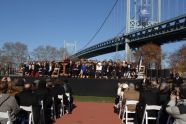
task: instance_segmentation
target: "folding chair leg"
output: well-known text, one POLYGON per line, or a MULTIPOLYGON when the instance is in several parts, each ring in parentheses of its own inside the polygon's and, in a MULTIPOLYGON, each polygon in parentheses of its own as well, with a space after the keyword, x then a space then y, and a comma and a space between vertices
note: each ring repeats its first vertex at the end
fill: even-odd
POLYGON ((122 120, 122 124, 126 118, 125 117, 125 113, 126 115, 125 110, 123 110, 122 120))
POLYGON ((119 115, 118 113, 119 119, 121 118, 122 110, 122 101, 119 101, 119 115))
POLYGON ((126 112, 125 124, 127 124, 128 120, 127 121, 128 117, 128 114, 126 112))
POLYGON ((145 118, 146 122, 146 124, 148 124, 148 119, 147 118, 148 116, 146 111, 145 116, 146 120, 145 118))

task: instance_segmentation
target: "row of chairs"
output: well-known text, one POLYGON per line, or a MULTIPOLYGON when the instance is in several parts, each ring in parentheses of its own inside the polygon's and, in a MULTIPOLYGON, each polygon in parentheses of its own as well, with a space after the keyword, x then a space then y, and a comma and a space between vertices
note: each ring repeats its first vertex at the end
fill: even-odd
MULTIPOLYGON (((34 124, 33 111, 32 106, 21 106, 19 107, 29 113, 29 124, 34 124)), ((64 97, 63 95, 58 95, 58 100, 59 98, 61 103, 60 106, 60 117, 62 117, 65 113, 64 97)), ((51 115, 52 119, 56 120, 57 116, 56 118, 57 114, 56 113, 55 102, 54 97, 52 97, 52 105, 50 109, 51 109, 51 115)), ((5 119, 7 120, 7 124, 11 124, 12 123, 10 119, 10 112, 6 111, 8 112, 0 112, 0 118, 5 119)), ((41 112, 42 112, 41 114, 43 119, 41 120, 45 121, 44 106, 43 101, 44 100, 40 101, 41 107, 41 112)), ((70 93, 66 93, 66 95, 68 99, 69 102, 70 100, 70 93)), ((44 121, 43 123, 45 123, 44 121)))
MULTIPOLYGON (((60 109, 60 114, 59 114, 61 118, 65 113, 65 110, 64 97, 63 95, 58 95, 58 99, 60 99, 61 105, 60 103, 60 107, 59 111, 60 109)), ((52 97, 53 105, 52 103, 51 110, 51 115, 54 120, 56 120, 57 116, 56 112, 57 114, 56 110, 54 97, 52 97)), ((70 93, 66 93, 65 94, 68 98, 69 103, 70 101, 70 93)))
MULTIPOLYGON (((29 124, 34 124, 33 117, 32 106, 20 106, 20 108, 28 112, 29 112, 29 124)), ((6 111, 8 112, 0 112, 0 118, 7 120, 7 124, 12 124, 10 117, 10 112, 6 111)))
POLYGON ((7 120, 7 124, 11 124, 10 115, 11 114, 7 111, 8 112, 0 112, 0 118, 2 119, 6 119, 7 120))
MULTIPOLYGON (((129 124, 133 123, 132 124, 134 123, 134 119, 136 111, 134 110, 130 110, 129 111, 128 106, 136 106, 139 102, 140 101, 132 100, 126 100, 125 104, 123 107, 122 102, 120 99, 119 106, 119 118, 121 118, 123 124, 125 121, 125 124, 129 124), (129 114, 132 115, 134 116, 132 117, 131 115, 129 118, 129 114), (122 115, 122 119, 121 117, 122 115)), ((151 120, 157 120, 158 117, 155 117, 149 116, 148 112, 151 111, 156 111, 160 112, 161 108, 161 106, 155 105, 148 105, 146 104, 142 120, 142 124, 148 124, 148 121, 151 120)))

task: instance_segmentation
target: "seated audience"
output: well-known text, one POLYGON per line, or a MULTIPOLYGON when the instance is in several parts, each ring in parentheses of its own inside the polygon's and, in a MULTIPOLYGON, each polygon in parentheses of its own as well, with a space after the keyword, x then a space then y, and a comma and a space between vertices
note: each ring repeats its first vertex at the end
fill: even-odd
POLYGON ((72 109, 73 105, 73 99, 72 92, 72 88, 69 83, 68 80, 65 80, 63 85, 65 92, 66 95, 67 97, 66 105, 67 107, 66 106, 67 112, 67 113, 71 114, 72 109), (67 94, 69 94, 69 95, 68 97, 67 94))
MULTIPOLYGON (((10 117, 12 122, 14 122, 16 119, 16 114, 18 114, 19 110, 20 110, 15 98, 12 96, 11 96, 7 93, 8 89, 8 85, 7 81, 0 81, 0 112, 5 112, 9 111, 10 113, 10 117)), ((2 124, 6 124, 6 121, 8 120, 4 120, 0 118, 0 123, 2 124)))
POLYGON ((146 86, 150 85, 150 81, 148 77, 145 75, 144 74, 143 79, 141 83, 141 87, 140 85, 141 89, 141 90, 145 89, 146 86))
POLYGON ((13 86, 11 78, 6 74, 2 79, 2 81, 6 81, 8 84, 8 93, 12 93, 13 91, 13 86))
POLYGON ((115 99, 114 112, 117 113, 119 112, 119 106, 120 108, 119 104, 119 101, 123 101, 123 97, 125 93, 126 91, 127 93, 128 85, 129 84, 124 83, 122 84, 118 83, 118 89, 117 93, 118 91, 116 98, 115 99))
POLYGON ((66 97, 64 88, 62 84, 61 85, 61 80, 57 80, 59 79, 55 80, 53 80, 55 81, 51 83, 53 84, 48 83, 49 93, 50 98, 52 98, 53 96, 55 103, 55 108, 57 117, 59 117, 60 112, 60 108, 59 110, 61 104, 61 100, 59 98, 58 100, 58 95, 63 95, 64 103, 66 106, 68 102, 67 101, 67 97, 66 97))
POLYGON ((159 89, 160 89, 159 104, 160 105, 162 106, 162 110, 160 114, 160 124, 166 124, 166 123, 168 119, 168 115, 165 109, 166 109, 166 107, 169 101, 170 91, 170 89, 167 83, 166 82, 162 82, 159 89))
MULTIPOLYGON (((126 91, 123 97, 124 99, 124 103, 128 100, 134 100, 138 101, 139 99, 139 90, 138 92, 135 88, 135 85, 132 83, 130 83, 129 86, 128 91, 126 91)), ((129 106, 129 108, 127 109, 131 110, 135 110, 136 106, 129 106)))
POLYGON ((177 90, 176 92, 175 90, 171 92, 170 99, 169 104, 168 102, 168 107, 166 109, 167 113, 172 117, 174 118, 174 120, 173 124, 186 124, 186 84, 180 85, 181 86, 180 89, 179 97, 177 92, 176 94, 177 90))
POLYGON ((40 110, 39 101, 37 95, 34 93, 32 91, 31 83, 28 81, 24 79, 22 80, 24 80, 24 84, 23 91, 20 92, 15 95, 15 97, 20 107, 21 106, 32 106, 33 108, 33 113, 34 123, 37 124, 39 123, 40 115, 40 110))
MULTIPOLYGON (((151 105, 158 105, 159 97, 159 89, 157 87, 157 80, 153 79, 154 80, 151 80, 149 85, 146 85, 144 90, 140 91, 139 103, 138 104, 136 108, 136 116, 137 120, 136 121, 140 124, 142 120, 143 115, 146 104, 151 105)), ((153 114, 153 117, 155 113, 151 113, 149 114, 153 114)))
POLYGON ((173 79, 173 88, 178 87, 182 86, 180 85, 183 84, 183 80, 179 73, 176 73, 174 78, 173 79))
MULTIPOLYGON (((38 86, 36 90, 35 89, 35 93, 37 96, 39 101, 43 101, 43 108, 44 106, 43 110, 44 108, 43 114, 44 112, 44 118, 42 118, 40 119, 41 123, 43 121, 45 121, 45 124, 51 124, 52 122, 52 120, 50 118, 50 112, 51 112, 50 110, 52 102, 51 96, 50 98, 49 96, 49 92, 46 86, 46 82, 45 80, 41 80, 38 82, 38 86)), ((41 114, 42 116, 42 113, 41 114)))

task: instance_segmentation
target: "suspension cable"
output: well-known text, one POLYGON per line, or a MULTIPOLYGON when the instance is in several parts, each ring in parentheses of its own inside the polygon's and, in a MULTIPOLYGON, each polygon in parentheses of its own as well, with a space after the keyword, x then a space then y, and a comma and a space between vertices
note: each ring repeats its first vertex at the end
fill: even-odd
POLYGON ((86 42, 88 43, 83 47, 82 48, 81 50, 87 47, 95 38, 101 30, 106 22, 110 16, 115 7, 119 0, 116 0, 113 6, 106 17, 103 22, 100 26, 95 33, 91 38, 89 41, 90 42, 86 42))

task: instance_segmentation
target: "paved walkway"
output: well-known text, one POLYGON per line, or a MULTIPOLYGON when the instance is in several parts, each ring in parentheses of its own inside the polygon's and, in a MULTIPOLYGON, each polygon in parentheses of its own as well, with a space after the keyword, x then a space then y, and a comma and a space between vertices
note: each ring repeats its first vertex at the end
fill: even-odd
POLYGON ((121 120, 118 117, 113 111, 113 104, 111 103, 103 103, 85 102, 75 102, 76 107, 73 111, 72 114, 66 114, 62 117, 58 119, 57 119, 55 124, 121 124, 121 120))

